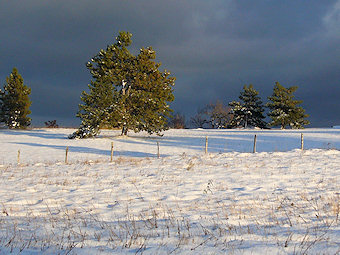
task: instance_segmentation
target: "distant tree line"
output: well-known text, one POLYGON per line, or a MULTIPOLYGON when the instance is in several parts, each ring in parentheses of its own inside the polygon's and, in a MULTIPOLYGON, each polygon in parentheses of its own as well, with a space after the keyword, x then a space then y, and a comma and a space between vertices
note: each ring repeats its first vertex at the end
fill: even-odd
POLYGON ((243 86, 243 91, 240 92, 239 101, 232 101, 226 106, 219 101, 214 104, 209 104, 204 108, 199 110, 190 120, 192 126, 199 128, 246 128, 250 127, 257 128, 268 128, 278 126, 282 129, 286 128, 287 126, 294 129, 302 128, 310 123, 306 119, 309 115, 305 114, 305 110, 299 105, 303 102, 300 100, 295 100, 293 93, 297 90, 296 86, 285 88, 278 82, 276 82, 273 90, 273 94, 268 98, 268 102, 264 105, 259 96, 259 92, 255 90, 252 84, 243 86), (272 120, 268 123, 266 123, 264 114, 266 106, 269 110, 268 117, 272 120))

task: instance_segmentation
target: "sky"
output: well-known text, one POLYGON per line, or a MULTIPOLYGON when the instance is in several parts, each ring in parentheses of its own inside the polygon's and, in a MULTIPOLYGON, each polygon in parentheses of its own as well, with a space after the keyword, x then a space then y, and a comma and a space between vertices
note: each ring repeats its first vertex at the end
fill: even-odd
POLYGON ((185 115, 188 121, 199 109, 218 100, 227 105, 229 101, 237 100, 244 85, 252 84, 259 93, 264 103, 271 94, 276 81, 286 87, 297 86, 296 99, 303 100, 302 105, 309 115, 310 127, 327 127, 340 124, 340 0, 291 0, 283 1, 261 0, 175 0, 167 1, 145 0, 52 0, 0 0, 0 83, 2 88, 13 67, 17 67, 25 82, 32 90, 31 118, 34 126, 44 126, 45 121, 56 119, 60 126, 77 126, 81 121, 75 117, 80 101, 81 92, 88 89, 91 77, 85 65, 90 59, 109 44, 113 44, 119 31, 128 31, 133 34, 131 51, 138 55, 139 48, 152 46, 157 54, 157 61, 162 63, 161 70, 169 70, 176 79, 174 91, 175 100, 171 105, 172 109, 185 115))

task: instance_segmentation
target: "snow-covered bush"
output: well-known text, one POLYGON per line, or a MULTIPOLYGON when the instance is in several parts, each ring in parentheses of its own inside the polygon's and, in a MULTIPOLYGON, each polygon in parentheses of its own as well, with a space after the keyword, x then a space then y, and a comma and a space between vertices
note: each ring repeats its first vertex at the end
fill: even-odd
POLYGON ((73 133, 68 136, 69 139, 73 139, 80 138, 78 139, 89 138, 94 137, 99 134, 99 128, 97 127, 87 126, 81 125, 78 130, 77 130, 73 133))
POLYGON ((56 121, 57 120, 51 120, 53 121, 48 121, 44 122, 45 126, 48 128, 58 128, 59 126, 56 121))

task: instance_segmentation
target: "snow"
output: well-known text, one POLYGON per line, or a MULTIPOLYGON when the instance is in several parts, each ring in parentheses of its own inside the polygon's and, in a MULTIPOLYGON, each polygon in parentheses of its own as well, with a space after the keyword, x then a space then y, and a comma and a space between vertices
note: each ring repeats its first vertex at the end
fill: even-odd
POLYGON ((337 254, 340 250, 340 150, 340 129, 275 130, 171 130, 164 132, 164 136, 149 136, 145 133, 133 134, 128 137, 119 137, 120 131, 103 131, 97 139, 70 140, 66 137, 74 131, 70 129, 35 129, 26 131, 0 130, 0 253, 43 254, 69 253, 74 254, 235 254, 292 254, 296 253, 319 254, 337 254), (255 133, 257 137, 257 153, 252 153, 255 133), (110 163, 111 141, 114 145, 114 158, 110 163), (204 153, 205 137, 208 137, 208 154, 204 153), (304 138, 304 151, 300 150, 301 132, 304 138), (69 148, 68 163, 65 163, 65 147, 69 148), (157 159, 157 142, 159 142, 161 157, 157 159), (20 154, 18 163, 18 149, 20 154))

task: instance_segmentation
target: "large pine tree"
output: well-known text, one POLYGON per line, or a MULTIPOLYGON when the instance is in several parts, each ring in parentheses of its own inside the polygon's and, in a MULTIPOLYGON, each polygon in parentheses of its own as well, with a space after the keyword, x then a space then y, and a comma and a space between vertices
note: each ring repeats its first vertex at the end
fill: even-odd
POLYGON ((296 129, 303 128, 304 126, 309 124, 309 121, 305 119, 310 115, 305 114, 305 110, 299 106, 303 101, 299 100, 294 100, 294 96, 293 93, 297 90, 297 86, 286 88, 282 86, 279 82, 276 82, 274 88, 272 96, 267 98, 271 101, 266 104, 271 111, 267 115, 273 120, 268 124, 271 126, 280 126, 282 130, 287 126, 296 129))
POLYGON ((107 46, 106 50, 102 50, 87 63, 87 67, 90 71, 93 78, 89 87, 89 93, 83 91, 81 99, 84 103, 79 106, 79 111, 77 115, 82 121, 81 127, 76 135, 70 137, 85 137, 96 135, 101 127, 113 127, 121 129, 122 135, 126 135, 130 129, 136 132, 145 131, 149 133, 159 133, 167 128, 167 119, 171 114, 172 111, 167 103, 174 100, 173 89, 175 78, 170 76, 170 73, 166 71, 163 72, 159 71, 161 64, 154 61, 156 57, 156 53, 151 47, 145 48, 141 48, 140 53, 135 57, 128 49, 132 42, 131 40, 132 34, 128 32, 120 32, 116 39, 116 43, 107 46))
POLYGON ((27 116, 32 112, 28 109, 31 105, 31 102, 29 98, 30 92, 31 94, 31 89, 25 85, 22 77, 16 68, 13 68, 12 73, 6 79, 6 83, 3 90, 0 90, 0 122, 4 122, 9 128, 27 128, 30 124, 32 119, 27 116))
POLYGON ((264 121, 265 117, 263 114, 264 110, 263 104, 259 96, 259 92, 255 90, 252 84, 248 85, 250 86, 245 85, 240 93, 239 100, 240 98, 241 102, 234 101, 228 104, 232 107, 233 118, 231 124, 232 127, 242 127, 246 128, 250 126, 253 127, 266 128, 266 122, 264 121))

